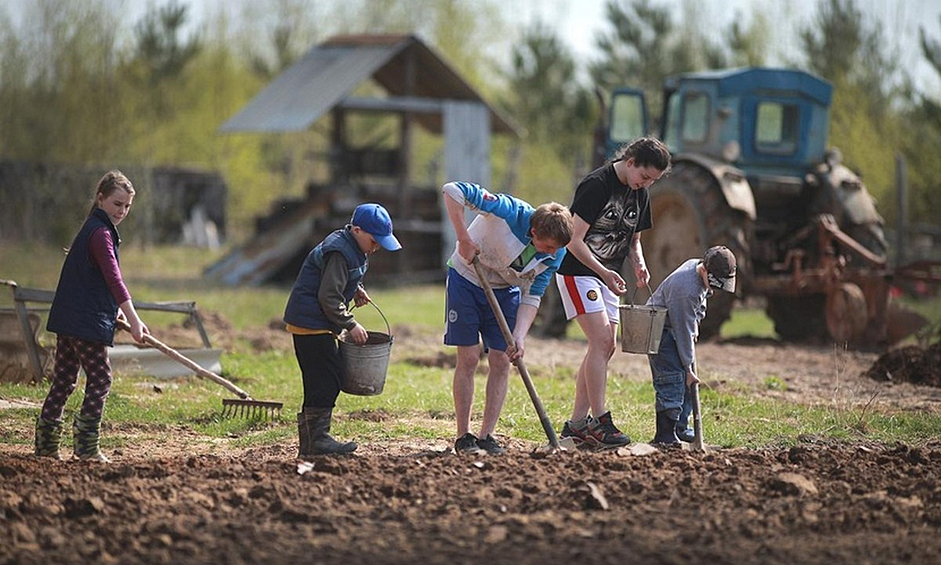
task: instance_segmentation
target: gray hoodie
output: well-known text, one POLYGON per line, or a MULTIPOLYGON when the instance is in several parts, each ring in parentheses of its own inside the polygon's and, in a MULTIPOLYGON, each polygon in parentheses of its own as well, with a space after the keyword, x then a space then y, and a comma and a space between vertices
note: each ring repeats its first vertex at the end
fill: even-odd
POLYGON ((686 261, 664 279, 645 304, 667 309, 667 317, 664 327, 671 330, 675 339, 681 362, 687 370, 691 368, 695 358, 695 342, 698 336, 699 323, 705 318, 707 297, 713 293, 703 282, 696 268, 702 260, 693 258, 686 261))

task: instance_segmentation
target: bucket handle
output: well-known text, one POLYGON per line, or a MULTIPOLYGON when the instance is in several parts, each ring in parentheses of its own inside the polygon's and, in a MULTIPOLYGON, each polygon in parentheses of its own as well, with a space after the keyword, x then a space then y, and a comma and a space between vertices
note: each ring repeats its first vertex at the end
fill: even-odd
MULTIPOLYGON (((636 284, 633 291, 633 293, 632 291, 630 302, 633 307, 634 304, 634 298, 636 294, 638 286, 636 284)), ((648 292, 652 297, 652 293, 650 289, 649 284, 646 283, 642 286, 645 287, 648 291, 648 292)))
MULTIPOLYGON (((374 301, 369 300, 369 304, 376 308, 383 320, 387 328, 387 335, 391 336, 391 328, 387 319, 382 311, 374 301)), ((354 307, 355 309, 355 304, 354 307)))

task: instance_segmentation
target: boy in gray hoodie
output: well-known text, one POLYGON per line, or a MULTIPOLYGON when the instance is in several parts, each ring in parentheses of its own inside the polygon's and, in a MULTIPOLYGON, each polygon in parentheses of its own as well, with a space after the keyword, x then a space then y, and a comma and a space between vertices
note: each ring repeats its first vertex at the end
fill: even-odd
POLYGON ((690 385, 699 382, 695 365, 695 348, 700 322, 705 318, 707 298, 717 289, 733 293, 735 288, 736 262, 734 254, 725 246, 715 246, 708 249, 701 259, 693 258, 686 261, 664 279, 648 301, 646 305, 668 309, 658 353, 648 355, 656 397, 656 433, 652 443, 675 445, 681 440, 691 442, 693 434, 687 425, 692 406, 690 385))

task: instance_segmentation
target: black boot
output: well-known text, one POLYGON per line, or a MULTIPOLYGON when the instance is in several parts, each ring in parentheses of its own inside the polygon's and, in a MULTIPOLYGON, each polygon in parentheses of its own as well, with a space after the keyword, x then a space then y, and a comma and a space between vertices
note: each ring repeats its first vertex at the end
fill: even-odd
POLYGON ((306 456, 312 455, 311 450, 311 429, 306 420, 304 411, 297 414, 298 434, 299 441, 298 454, 298 458, 302 458, 306 456))
POLYGON ((665 445, 678 445, 680 443, 675 431, 678 415, 675 410, 665 410, 656 413, 656 433, 651 443, 665 445))
POLYGON ((335 440, 329 433, 332 416, 332 408, 317 408, 305 407, 302 412, 298 414, 299 444, 299 457, 327 454, 343 454, 350 453, 357 448, 357 444, 353 442, 342 443, 335 440))

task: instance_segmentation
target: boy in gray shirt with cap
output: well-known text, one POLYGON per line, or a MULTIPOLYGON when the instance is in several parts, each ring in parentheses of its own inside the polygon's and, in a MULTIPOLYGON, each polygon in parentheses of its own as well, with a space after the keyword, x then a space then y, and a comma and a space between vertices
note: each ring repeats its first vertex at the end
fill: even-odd
POLYGON ((717 289, 733 293, 735 288, 736 260, 734 254, 725 246, 715 246, 708 249, 702 259, 690 258, 665 278, 647 302, 648 306, 667 308, 667 313, 658 353, 648 355, 656 397, 656 432, 652 444, 678 445, 681 439, 688 442, 693 440, 693 433, 687 426, 692 406, 690 386, 699 382, 695 365, 695 343, 698 337, 699 323, 705 318, 707 298, 717 289))

